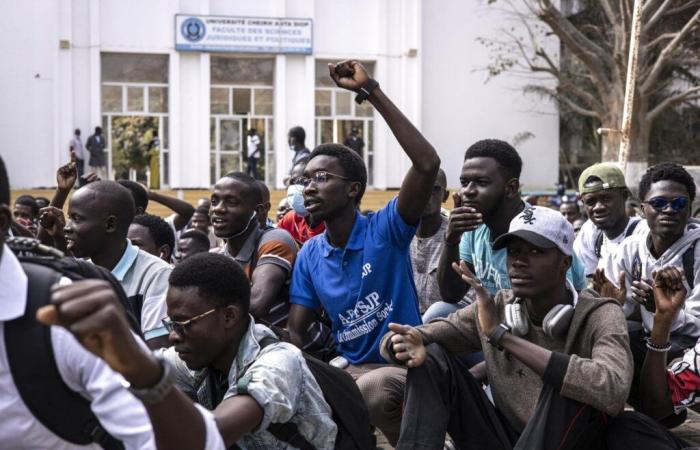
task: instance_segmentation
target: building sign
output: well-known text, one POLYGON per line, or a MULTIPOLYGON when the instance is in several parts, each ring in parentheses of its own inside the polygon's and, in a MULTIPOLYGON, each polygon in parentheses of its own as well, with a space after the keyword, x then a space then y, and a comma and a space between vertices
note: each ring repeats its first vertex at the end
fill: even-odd
POLYGON ((175 15, 175 46, 177 50, 192 51, 223 52, 278 53, 307 54, 312 54, 312 19, 282 18, 262 18, 242 17, 175 15))

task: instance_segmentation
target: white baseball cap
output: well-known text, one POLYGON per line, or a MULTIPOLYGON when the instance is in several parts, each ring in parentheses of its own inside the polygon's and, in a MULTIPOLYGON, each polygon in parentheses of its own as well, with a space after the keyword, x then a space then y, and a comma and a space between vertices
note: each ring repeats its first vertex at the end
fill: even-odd
POLYGON ((573 227, 560 212, 542 206, 528 206, 510 222, 509 232, 500 236, 494 241, 493 248, 497 250, 504 248, 513 237, 521 238, 540 248, 559 248, 566 256, 571 256, 575 235, 573 227))

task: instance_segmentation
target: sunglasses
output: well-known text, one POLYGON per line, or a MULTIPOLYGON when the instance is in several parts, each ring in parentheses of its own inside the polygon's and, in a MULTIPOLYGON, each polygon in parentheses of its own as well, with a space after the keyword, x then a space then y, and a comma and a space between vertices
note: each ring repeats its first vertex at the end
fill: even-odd
POLYGON ((669 200, 663 197, 654 197, 649 200, 641 203, 647 204, 655 210, 659 212, 663 211, 667 208, 669 204, 673 210, 677 212, 683 210, 689 203, 689 198, 682 196, 669 200))
POLYGON ((312 181, 317 184, 328 182, 327 181, 329 177, 333 177, 345 180, 349 180, 349 178, 344 176, 325 171, 317 171, 309 178, 303 177, 299 177, 295 179, 297 184, 299 184, 305 187, 309 185, 312 181))
POLYGON ((185 321, 174 321, 167 318, 160 319, 166 330, 170 333, 174 331, 177 334, 182 337, 185 336, 186 330, 193 323, 198 320, 210 314, 217 310, 215 308, 185 321))

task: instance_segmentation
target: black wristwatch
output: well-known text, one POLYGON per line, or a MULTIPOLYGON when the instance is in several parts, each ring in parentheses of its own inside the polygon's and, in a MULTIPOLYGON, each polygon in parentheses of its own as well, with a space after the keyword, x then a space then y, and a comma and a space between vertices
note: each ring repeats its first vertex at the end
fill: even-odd
POLYGON ((487 338, 487 342, 492 345, 498 348, 498 350, 502 350, 499 344, 506 332, 511 332, 511 328, 508 325, 501 323, 494 330, 487 338))
POLYGON ((356 104, 361 104, 370 96, 371 92, 379 86, 379 84, 375 79, 370 78, 359 90, 355 98, 356 104))

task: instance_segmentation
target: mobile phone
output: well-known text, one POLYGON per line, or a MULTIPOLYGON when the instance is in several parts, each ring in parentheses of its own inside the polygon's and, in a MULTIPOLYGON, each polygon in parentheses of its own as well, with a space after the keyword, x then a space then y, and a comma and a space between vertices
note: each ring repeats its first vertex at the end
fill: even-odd
POLYGON ((644 308, 648 311, 652 313, 655 313, 656 309, 656 305, 654 300, 653 298, 651 299, 647 299, 643 305, 644 308))

